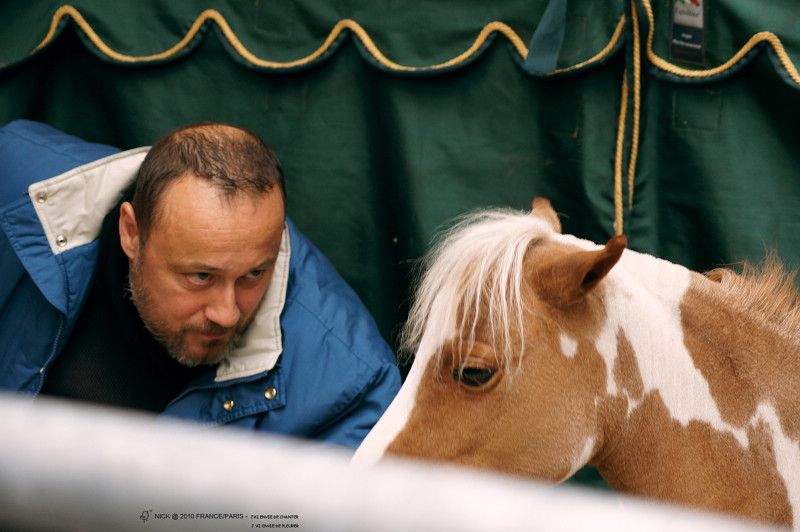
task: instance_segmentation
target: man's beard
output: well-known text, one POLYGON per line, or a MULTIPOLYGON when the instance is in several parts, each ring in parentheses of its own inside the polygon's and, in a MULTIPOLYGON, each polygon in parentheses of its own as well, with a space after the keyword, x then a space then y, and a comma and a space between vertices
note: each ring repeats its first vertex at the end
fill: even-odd
POLYGON ((246 322, 237 324, 233 335, 229 339, 212 340, 205 342, 206 352, 201 355, 192 354, 185 344, 185 336, 189 333, 222 334, 230 330, 211 321, 207 321, 202 324, 190 324, 184 325, 177 331, 169 329, 164 320, 151 312, 154 307, 152 295, 143 279, 143 257, 141 253, 130 265, 129 282, 130 297, 136 308, 145 327, 153 337, 157 341, 165 348, 169 356, 184 366, 193 367, 200 365, 214 365, 226 358, 239 343, 243 334, 252 322, 256 313, 250 316, 246 322))

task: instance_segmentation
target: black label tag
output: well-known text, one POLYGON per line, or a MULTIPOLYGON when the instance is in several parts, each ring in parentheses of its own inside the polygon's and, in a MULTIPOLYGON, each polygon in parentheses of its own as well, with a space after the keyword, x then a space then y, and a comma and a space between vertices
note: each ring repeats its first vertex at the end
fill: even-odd
POLYGON ((671 41, 670 48, 670 60, 701 65, 705 62, 705 8, 706 0, 673 0, 671 41))

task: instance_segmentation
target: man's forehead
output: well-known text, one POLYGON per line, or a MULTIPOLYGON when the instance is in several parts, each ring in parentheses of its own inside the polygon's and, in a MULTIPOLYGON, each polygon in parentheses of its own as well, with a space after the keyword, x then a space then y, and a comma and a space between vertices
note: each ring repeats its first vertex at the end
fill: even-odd
POLYGON ((192 255, 192 252, 245 253, 249 250, 260 253, 277 254, 284 225, 284 209, 282 195, 274 190, 255 196, 242 194, 232 199, 224 199, 213 186, 196 178, 182 178, 165 192, 152 225, 150 238, 159 241, 162 246, 174 252, 180 249, 183 255, 192 255))
POLYGON ((156 231, 146 245, 146 254, 154 258, 170 270, 183 273, 200 271, 210 273, 239 276, 254 270, 268 270, 274 265, 280 252, 283 227, 273 231, 212 232, 188 231, 183 227, 171 226, 168 230, 156 231))

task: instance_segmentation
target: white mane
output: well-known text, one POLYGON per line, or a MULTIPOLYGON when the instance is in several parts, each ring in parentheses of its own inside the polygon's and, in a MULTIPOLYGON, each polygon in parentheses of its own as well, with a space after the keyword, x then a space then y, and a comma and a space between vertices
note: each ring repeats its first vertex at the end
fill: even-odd
MULTIPOLYGON (((466 215, 440 237, 440 242, 425 257, 409 317, 402 334, 402 349, 409 354, 416 352, 423 338, 432 335, 433 346, 437 347, 450 340, 464 341, 473 338, 481 318, 492 333, 492 338, 485 339, 495 345, 505 346, 505 353, 498 353, 508 365, 513 358, 512 327, 522 334, 525 305, 521 292, 523 281, 523 260, 531 245, 553 234, 553 230, 547 222, 526 212, 507 209, 481 211, 466 215)), ((521 351, 524 342, 522 338, 518 345, 521 351)))

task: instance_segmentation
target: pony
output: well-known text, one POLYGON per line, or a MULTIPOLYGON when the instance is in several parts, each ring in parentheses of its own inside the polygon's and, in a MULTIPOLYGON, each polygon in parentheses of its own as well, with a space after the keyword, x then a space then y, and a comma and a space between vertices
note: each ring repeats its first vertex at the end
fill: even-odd
POLYGON ((391 455, 456 464, 559 483, 587 465, 593 465, 613 490, 800 529, 800 317, 793 277, 774 256, 761 268, 750 267, 740 274, 724 268, 702 274, 629 248, 622 234, 601 245, 562 233, 559 218, 548 200, 538 197, 529 212, 501 209, 486 210, 468 215, 447 232, 425 259, 401 340, 414 359, 400 392, 357 450, 352 464, 369 465, 391 455))

